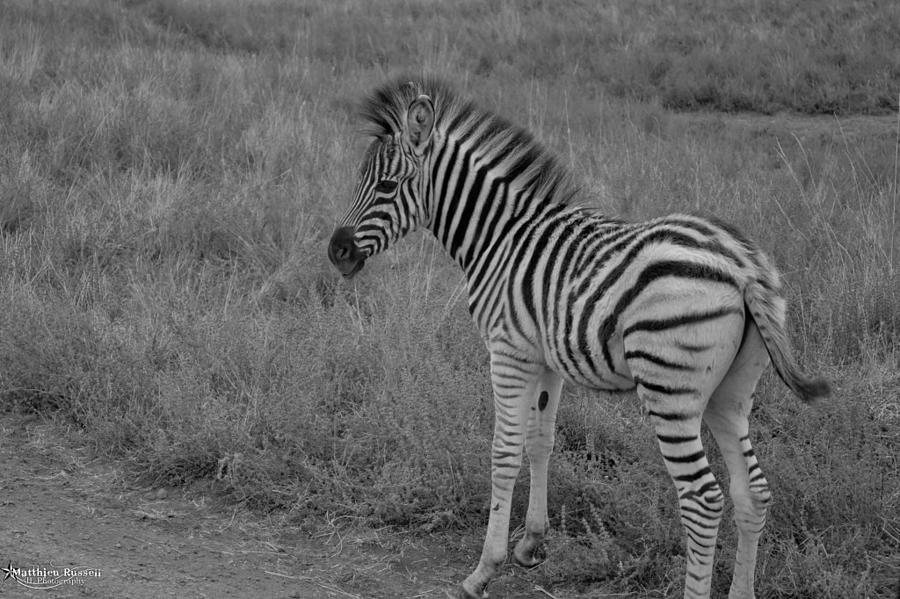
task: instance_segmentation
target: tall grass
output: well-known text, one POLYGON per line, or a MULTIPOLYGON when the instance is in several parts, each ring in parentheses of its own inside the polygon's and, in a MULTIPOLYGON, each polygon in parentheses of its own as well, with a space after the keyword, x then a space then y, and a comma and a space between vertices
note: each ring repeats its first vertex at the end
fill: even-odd
MULTIPOLYGON (((0 20, 0 400, 5 409, 35 411, 80 425, 98 452, 129 463, 135 476, 172 485, 205 481, 233 499, 314 525, 326 514, 426 531, 480 527, 486 517, 492 413, 485 352, 466 311, 461 276, 427 235, 414 235, 348 284, 335 276, 324 257, 324 243, 349 198, 361 146, 348 108, 370 87, 395 71, 429 69, 457 82, 462 92, 535 131, 583 180, 591 201, 610 213, 634 219, 675 211, 711 213, 737 224, 770 251, 786 272, 794 340, 805 364, 835 380, 836 398, 815 409, 800 406, 771 374, 762 379, 752 434, 777 499, 761 551, 759 597, 890 597, 900 554, 900 380, 898 376, 898 133, 896 121, 675 114, 669 108, 879 112, 895 104, 888 95, 900 76, 889 41, 898 10, 892 3, 806 3, 793 12, 778 2, 739 3, 725 11, 705 3, 570 4, 343 2, 72 1, 51 3, 6 2, 0 20)), ((550 492, 557 555, 536 574, 551 582, 646 596, 680 583, 683 555, 674 494, 649 431, 631 402, 568 389, 563 403, 550 492)), ((721 554, 733 554, 734 532, 724 525, 721 554)), ((715 576, 719 594, 728 586, 727 558, 715 576)), ((524 515, 525 493, 518 493, 515 511, 524 515)))

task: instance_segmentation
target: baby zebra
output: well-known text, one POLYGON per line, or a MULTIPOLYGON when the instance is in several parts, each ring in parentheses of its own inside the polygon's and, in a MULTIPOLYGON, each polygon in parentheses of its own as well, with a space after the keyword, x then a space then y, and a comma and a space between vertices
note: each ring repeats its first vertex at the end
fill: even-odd
POLYGON ((772 495, 750 443, 748 421, 755 385, 770 360, 786 385, 805 402, 828 395, 828 383, 804 376, 793 357, 785 328, 785 305, 778 272, 765 254, 734 228, 716 220, 678 215, 633 224, 607 218, 571 204, 578 192, 564 168, 524 130, 460 98, 441 81, 398 79, 376 90, 363 105, 362 113, 372 136, 351 207, 330 240, 328 258, 346 278, 355 275, 369 259, 420 225, 427 227, 466 273, 470 311, 489 351, 495 410, 490 515, 480 563, 451 596, 471 599, 485 597, 487 585, 506 558, 511 500, 524 449, 529 458, 531 477, 525 536, 515 545, 514 560, 527 567, 537 563, 547 526, 547 473, 561 388, 564 380, 604 391, 635 390, 655 431, 666 466, 676 488, 687 543, 684 597, 693 599, 709 597, 717 532, 723 508, 723 492, 711 471, 701 439, 701 422, 707 423, 726 461, 739 538, 730 599, 752 599, 757 548, 772 495))

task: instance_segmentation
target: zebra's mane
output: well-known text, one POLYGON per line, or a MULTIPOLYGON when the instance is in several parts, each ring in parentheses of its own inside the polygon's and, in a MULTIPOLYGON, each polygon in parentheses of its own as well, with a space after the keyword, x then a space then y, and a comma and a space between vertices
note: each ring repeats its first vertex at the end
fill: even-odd
POLYGON ((408 105, 420 95, 425 94, 431 98, 435 111, 435 131, 441 131, 445 134, 452 128, 466 128, 473 123, 480 123, 482 132, 478 140, 478 144, 496 144, 504 148, 504 153, 510 157, 515 169, 539 198, 551 199, 555 202, 570 203, 580 190, 565 167, 561 165, 556 157, 539 143, 530 132, 483 108, 470 101, 460 98, 446 82, 434 77, 399 77, 378 88, 364 100, 359 111, 367 126, 363 131, 376 138, 393 135, 400 132, 403 128, 408 105))

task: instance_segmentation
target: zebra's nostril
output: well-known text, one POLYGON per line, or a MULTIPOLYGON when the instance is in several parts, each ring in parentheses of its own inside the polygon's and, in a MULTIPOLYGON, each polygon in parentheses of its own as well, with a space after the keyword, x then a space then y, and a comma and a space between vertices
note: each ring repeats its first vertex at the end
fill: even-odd
POLYGON ((332 263, 336 264, 348 261, 354 259, 355 245, 353 238, 353 229, 349 227, 341 227, 334 232, 329 243, 328 250, 328 255, 332 263))

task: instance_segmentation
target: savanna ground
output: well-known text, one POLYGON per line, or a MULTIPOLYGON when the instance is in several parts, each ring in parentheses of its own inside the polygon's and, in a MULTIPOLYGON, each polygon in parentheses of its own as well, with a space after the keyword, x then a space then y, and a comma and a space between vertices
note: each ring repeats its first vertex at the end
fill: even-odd
MULTIPOLYGON (((349 200, 362 144, 352 105, 385 78, 402 72, 440 74, 486 106, 531 129, 581 177, 591 204, 632 220, 679 210, 710 214, 734 222, 770 252, 786 274, 793 340, 805 366, 832 379, 835 397, 814 407, 800 405, 770 372, 760 382, 751 435, 776 497, 759 555, 757 597, 896 597, 900 567, 900 283, 898 117, 900 5, 887 1, 713 1, 475 2, 224 0, 77 1, 1 0, 0 5, 0 384, 3 514, 3 561, 104 559, 120 576, 76 591, 90 596, 435 596, 475 564, 487 511, 492 417, 485 351, 466 313, 461 275, 426 234, 416 234, 346 283, 327 265, 324 242, 349 200), (222 572, 223 563, 251 576, 255 590, 222 572)), ((572 387, 565 392, 551 474, 550 560, 530 573, 507 566, 494 597, 672 597, 680 595, 683 555, 675 498, 653 438, 632 399, 600 397, 572 387)), ((725 517, 713 592, 726 593, 736 535, 725 517)), ((524 516, 526 467, 513 512, 524 516)))

